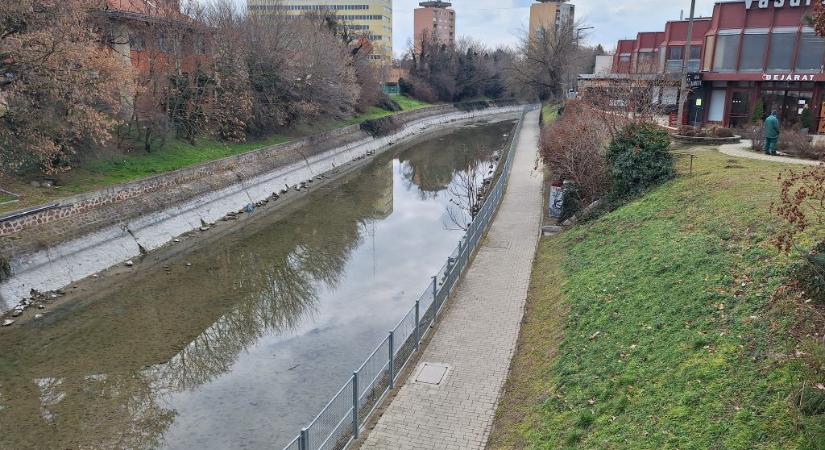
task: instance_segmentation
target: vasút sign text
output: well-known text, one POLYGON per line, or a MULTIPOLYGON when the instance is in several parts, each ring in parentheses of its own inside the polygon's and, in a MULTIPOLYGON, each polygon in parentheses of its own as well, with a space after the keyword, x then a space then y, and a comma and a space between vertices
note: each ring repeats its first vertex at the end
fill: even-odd
MULTIPOLYGON (((775 8, 792 7, 811 6, 812 2, 817 0, 745 0, 745 7, 749 10, 755 7, 762 9, 766 9, 772 6, 775 8)), ((821 0, 821 3, 825 4, 825 0, 821 0)))

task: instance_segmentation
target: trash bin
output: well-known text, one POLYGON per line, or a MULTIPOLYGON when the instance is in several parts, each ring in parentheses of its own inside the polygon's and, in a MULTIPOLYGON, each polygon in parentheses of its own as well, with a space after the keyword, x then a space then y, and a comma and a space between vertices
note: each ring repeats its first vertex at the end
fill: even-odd
POLYGON ((564 187, 563 182, 560 180, 551 185, 548 207, 548 216, 558 220, 562 218, 564 202, 564 187))

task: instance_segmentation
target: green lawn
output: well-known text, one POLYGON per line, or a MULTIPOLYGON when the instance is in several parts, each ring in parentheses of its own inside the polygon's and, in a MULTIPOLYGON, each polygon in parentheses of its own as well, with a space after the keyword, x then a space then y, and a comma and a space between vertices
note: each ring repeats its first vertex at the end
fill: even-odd
MULTIPOLYGON (((789 258, 778 254, 769 241, 778 224, 768 207, 778 194, 777 174, 782 167, 769 163, 732 159, 715 152, 699 152, 692 175, 684 174, 643 198, 597 220, 541 242, 534 269, 525 320, 503 400, 499 408, 489 448, 710 449, 822 448, 825 441, 825 393, 809 387, 823 381, 825 366, 817 374, 795 354, 797 342, 789 333, 794 323, 794 308, 780 307, 781 301, 770 299, 785 281, 789 258), (804 384, 807 395, 820 396, 818 409, 803 415, 794 405, 804 384)), ((807 235, 806 246, 825 234, 821 229, 807 235)))
MULTIPOLYGON (((116 184, 144 178, 219 159, 252 151, 289 141, 291 137, 276 135, 263 140, 239 144, 230 144, 209 140, 200 140, 196 146, 175 139, 156 152, 119 157, 115 160, 96 163, 76 171, 67 178, 68 184, 84 185, 83 180, 88 179, 96 186, 116 184)), ((326 123, 314 128, 314 132, 359 124, 363 122, 389 116, 396 113, 373 106, 368 112, 345 119, 326 123)), ((403 111, 419 109, 430 105, 403 96, 399 96, 394 99, 401 105, 403 111)), ((300 131, 298 136, 312 133, 300 131)))
POLYGON ((9 195, 2 193, 0 193, 0 204, 2 204, 12 202, 18 199, 14 196, 9 195))
POLYGON ((403 111, 409 111, 423 108, 431 105, 427 103, 408 97, 404 95, 398 95, 390 97, 399 104, 403 111))
MULTIPOLYGON (((0 213, 33 206, 47 202, 52 202, 64 197, 113 185, 137 180, 161 174, 282 143, 294 139, 342 127, 359 124, 367 120, 382 118, 396 113, 375 107, 370 109, 367 113, 340 120, 317 120, 310 123, 303 123, 285 131, 286 134, 273 135, 263 139, 240 144, 225 143, 208 139, 201 139, 194 145, 172 138, 164 147, 150 153, 139 151, 102 160, 86 163, 66 173, 59 175, 59 186, 55 188, 32 188, 25 180, 8 177, 0 180, 7 189, 12 189, 21 194, 20 202, 0 205, 0 213)), ((430 106, 431 105, 403 96, 393 96, 405 112, 430 106)))
POLYGON ((544 123, 549 123, 555 120, 558 115, 559 104, 547 104, 542 107, 542 114, 544 123))

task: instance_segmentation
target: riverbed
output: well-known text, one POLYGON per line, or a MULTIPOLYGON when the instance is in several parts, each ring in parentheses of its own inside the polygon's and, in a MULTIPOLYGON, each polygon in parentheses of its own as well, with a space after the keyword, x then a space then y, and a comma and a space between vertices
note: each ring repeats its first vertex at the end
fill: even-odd
POLYGON ((143 257, 131 267, 118 267, 71 286, 57 304, 38 317, 0 330, 0 449, 61 448, 280 449, 307 424, 407 310, 456 245, 462 234, 448 213, 456 185, 471 166, 489 167, 504 147, 514 126, 513 121, 464 125, 391 150, 281 209, 267 206, 143 257))

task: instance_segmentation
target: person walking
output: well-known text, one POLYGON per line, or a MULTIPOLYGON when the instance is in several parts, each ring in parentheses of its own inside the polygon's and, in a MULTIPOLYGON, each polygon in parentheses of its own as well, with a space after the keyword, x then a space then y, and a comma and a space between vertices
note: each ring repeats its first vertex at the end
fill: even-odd
POLYGON ((764 151, 766 155, 777 155, 778 143, 780 135, 780 123, 776 111, 772 111, 770 115, 766 119, 764 125, 764 130, 765 140, 764 151))

